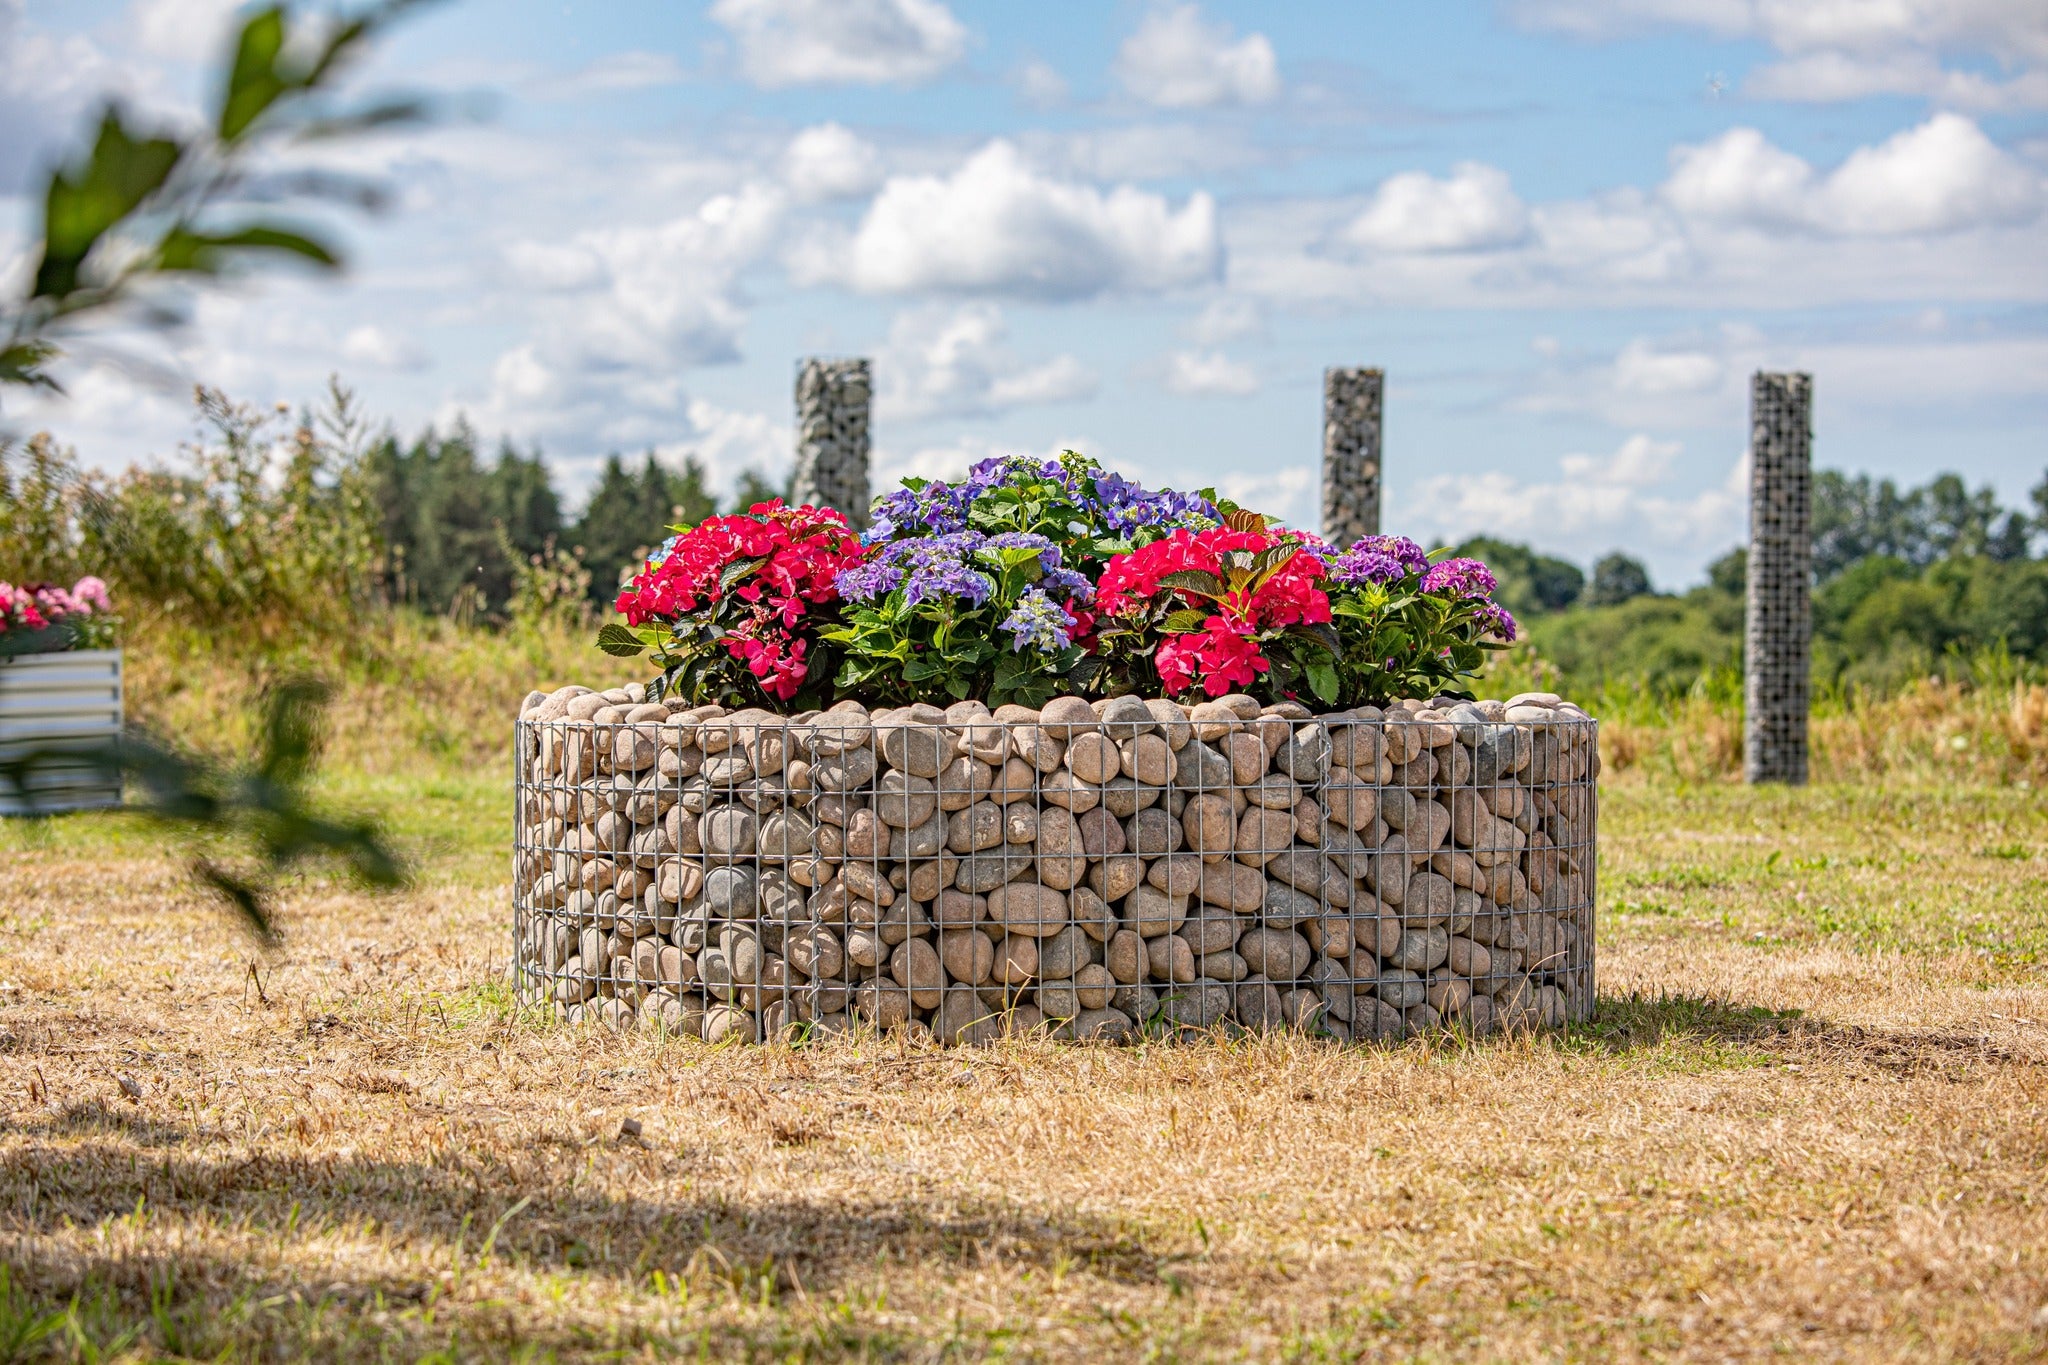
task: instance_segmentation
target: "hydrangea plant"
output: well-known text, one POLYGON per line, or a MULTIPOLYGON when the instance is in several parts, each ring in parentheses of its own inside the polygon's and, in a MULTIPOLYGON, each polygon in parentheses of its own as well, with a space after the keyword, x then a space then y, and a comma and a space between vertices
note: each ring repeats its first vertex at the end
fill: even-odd
POLYGON ((1370 536, 1342 550, 1201 492, 1144 489, 1069 451, 1052 462, 1007 457, 978 463, 959 484, 914 480, 876 501, 871 532, 856 539, 839 512, 771 503, 675 531, 617 599, 628 624, 605 626, 599 644, 617 655, 652 650, 663 671, 657 694, 791 710, 852 698, 878 704, 970 698, 1035 706, 1060 693, 1214 697, 1233 692, 1343 706, 1449 692, 1517 634, 1514 619, 1491 599, 1496 583, 1484 564, 1465 558, 1434 562, 1410 539, 1370 536))
POLYGON ((1093 650, 1095 581, 1109 560, 1187 528, 1215 526, 1222 513, 1213 494, 1144 489, 1070 450, 1053 462, 1007 457, 982 461, 958 484, 913 479, 876 501, 868 539, 873 548, 868 562, 839 576, 847 623, 825 637, 845 653, 836 684, 846 693, 900 702, 940 696, 1035 705, 1059 693, 1081 690, 1101 675, 1093 650))
POLYGON ((12 654, 107 648, 113 646, 118 620, 111 612, 111 602, 104 581, 88 574, 69 589, 48 582, 17 586, 0 581, 0 658, 12 654))
POLYGON ((1504 649, 1516 639, 1518 625, 1508 611, 1491 600, 1497 584, 1488 566, 1473 558, 1449 558, 1433 563, 1415 541, 1401 537, 1374 536, 1361 539, 1342 552, 1329 554, 1326 585, 1337 642, 1338 693, 1347 705, 1382 702, 1397 697, 1457 694, 1459 680, 1478 671, 1488 651, 1504 649))
POLYGON ((1330 603, 1318 586, 1324 564, 1297 534, 1269 529, 1263 516, 1234 510, 1222 525, 1195 532, 1183 530, 1112 560, 1101 577, 1099 607, 1103 623, 1096 659, 1112 690, 1158 690, 1170 697, 1255 690, 1289 698, 1307 690, 1328 703, 1337 697, 1330 603))
POLYGON ((629 624, 607 624, 598 641, 608 653, 627 657, 650 649, 662 669, 655 694, 678 694, 699 702, 773 706, 825 702, 832 679, 831 661, 820 647, 821 627, 838 621, 837 578, 866 554, 841 512, 809 506, 790 508, 777 500, 753 505, 747 514, 713 517, 694 527, 677 527, 618 596, 616 605, 629 624))

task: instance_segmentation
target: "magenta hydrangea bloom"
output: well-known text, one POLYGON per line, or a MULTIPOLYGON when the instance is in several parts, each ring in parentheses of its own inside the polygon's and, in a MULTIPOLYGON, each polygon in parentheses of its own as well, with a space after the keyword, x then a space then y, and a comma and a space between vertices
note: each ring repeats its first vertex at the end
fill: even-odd
POLYGON ((1487 598, 1496 590, 1497 582, 1492 572, 1482 561, 1470 558, 1451 558, 1430 567, 1424 577, 1423 591, 1465 598, 1487 598))

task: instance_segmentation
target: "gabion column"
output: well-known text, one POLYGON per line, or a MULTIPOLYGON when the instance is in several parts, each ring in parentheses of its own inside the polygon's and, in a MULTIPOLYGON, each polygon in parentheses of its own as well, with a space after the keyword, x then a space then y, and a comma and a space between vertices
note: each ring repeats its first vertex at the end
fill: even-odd
POLYGON ((1747 782, 1804 784, 1807 780, 1811 618, 1811 376, 1805 373, 1756 373, 1752 380, 1751 532, 1747 566, 1745 697, 1746 721, 1745 769, 1747 782))
POLYGON ((867 527, 869 503, 869 410, 872 385, 868 359, 829 360, 813 357, 803 361, 795 386, 797 428, 794 475, 794 501, 839 509, 858 530, 867 527))
POLYGON ((1379 534, 1380 510, 1382 371, 1375 368, 1332 368, 1325 370, 1322 533, 1327 540, 1341 547, 1362 536, 1379 534))

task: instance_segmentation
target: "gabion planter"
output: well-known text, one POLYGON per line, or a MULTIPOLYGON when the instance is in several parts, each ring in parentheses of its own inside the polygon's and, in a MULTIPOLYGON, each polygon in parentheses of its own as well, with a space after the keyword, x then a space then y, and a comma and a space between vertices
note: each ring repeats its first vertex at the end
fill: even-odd
POLYGON ((1122 1039, 1150 1030, 1299 1028, 1364 1041, 1452 1026, 1480 1034, 1584 1020, 1593 1008, 1597 723, 1548 693, 1495 702, 1405 703, 1328 715, 1230 697, 1185 707, 1167 701, 1055 699, 1039 711, 969 702, 872 713, 852 703, 800 717, 644 702, 632 687, 600 694, 572 688, 530 696, 518 722, 514 960, 521 998, 609 1024, 744 1041, 853 1028, 908 1029, 967 1043, 1047 1027, 1060 1037, 1122 1039))

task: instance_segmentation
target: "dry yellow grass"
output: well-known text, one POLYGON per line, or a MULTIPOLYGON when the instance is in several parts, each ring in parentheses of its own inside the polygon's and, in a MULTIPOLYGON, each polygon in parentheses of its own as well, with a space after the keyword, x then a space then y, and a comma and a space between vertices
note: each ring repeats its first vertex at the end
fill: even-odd
POLYGON ((1784 1354, 1870 1360, 2039 1359, 2048 1345, 2048 812, 1992 787, 1766 793, 1624 784, 1606 799, 1599 1023, 1567 1038, 1344 1051, 1293 1038, 1119 1050, 1026 1044, 954 1053, 874 1042, 747 1050, 564 1030, 514 1016, 498 973, 507 955, 502 784, 488 773, 355 788, 399 802, 409 825, 451 828, 417 891, 378 901, 316 882, 293 889, 286 951, 260 960, 146 838, 98 818, 0 834, 0 1163, 0 1350, 34 1358, 650 1358, 679 1352, 709 1359, 1732 1359, 1784 1354))

